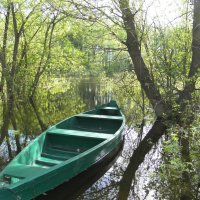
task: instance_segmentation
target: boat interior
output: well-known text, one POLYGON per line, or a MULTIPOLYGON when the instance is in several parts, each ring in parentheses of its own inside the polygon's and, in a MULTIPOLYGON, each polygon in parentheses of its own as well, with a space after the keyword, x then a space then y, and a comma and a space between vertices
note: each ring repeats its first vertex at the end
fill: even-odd
MULTIPOLYGON (((94 147, 107 139, 111 138, 121 126, 123 122, 123 118, 118 108, 114 107, 105 107, 99 109, 80 114, 68 119, 63 121, 49 129, 32 143, 28 146, 30 147, 25 149, 24 150, 23 154, 19 154, 17 158, 12 161, 12 165, 8 166, 3 172, 3 181, 8 184, 15 183, 23 179, 43 171, 49 168, 59 164, 64 161, 72 158, 94 147)), ((0 181, 0 187, 1 185, 1 179, 0 181)))
POLYGON ((105 107, 97 109, 90 111, 86 112, 86 114, 92 114, 101 115, 116 116, 121 116, 121 114, 118 108, 114 107, 105 107))

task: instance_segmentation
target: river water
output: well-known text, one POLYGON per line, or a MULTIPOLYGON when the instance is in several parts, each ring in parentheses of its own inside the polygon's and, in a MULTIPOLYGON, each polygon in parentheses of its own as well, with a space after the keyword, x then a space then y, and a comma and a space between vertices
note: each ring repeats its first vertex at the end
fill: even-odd
MULTIPOLYGON (((13 157, 25 146, 44 129, 63 119, 86 110, 91 109, 98 105, 109 102, 112 98, 117 101, 125 115, 127 120, 127 124, 125 134, 125 142, 123 150, 116 162, 113 165, 105 174, 77 198, 79 200, 116 199, 119 188, 119 182, 128 163, 130 157, 133 151, 137 146, 138 140, 138 134, 141 128, 141 121, 144 117, 147 122, 144 128, 145 133, 151 126, 151 119, 147 116, 142 116, 140 107, 142 106, 141 94, 139 97, 133 97, 132 90, 128 90, 130 86, 125 86, 118 80, 105 78, 105 79, 88 78, 79 80, 78 79, 62 80, 53 80, 52 86, 46 85, 42 85, 38 91, 33 106, 24 99, 18 99, 15 117, 16 125, 15 130, 12 123, 8 131, 9 141, 3 143, 0 147, 0 167, 3 168, 6 162, 13 157), (11 152, 8 151, 10 147, 11 152)), ((151 182, 151 177, 159 164, 157 158, 161 156, 158 151, 155 149, 147 155, 143 164, 141 165, 136 174, 136 178, 133 182, 132 189, 130 195, 130 199, 142 200, 146 198, 148 200, 154 199, 155 191, 148 186, 151 182)))

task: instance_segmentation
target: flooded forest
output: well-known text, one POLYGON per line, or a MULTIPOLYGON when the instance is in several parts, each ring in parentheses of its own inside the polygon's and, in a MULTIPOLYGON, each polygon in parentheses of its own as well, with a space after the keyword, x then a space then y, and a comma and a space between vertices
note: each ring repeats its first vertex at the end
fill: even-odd
POLYGON ((98 177, 92 177, 89 183, 85 183, 85 188, 76 193, 75 200, 116 200, 200 200, 200 103, 200 81, 199 77, 200 59, 200 0, 171 0, 167 1, 151 0, 59 0, 1 0, 0 5, 0 173, 18 153, 45 130, 63 119, 94 108, 113 100, 117 102, 126 119, 123 147, 114 160, 100 172, 98 177))

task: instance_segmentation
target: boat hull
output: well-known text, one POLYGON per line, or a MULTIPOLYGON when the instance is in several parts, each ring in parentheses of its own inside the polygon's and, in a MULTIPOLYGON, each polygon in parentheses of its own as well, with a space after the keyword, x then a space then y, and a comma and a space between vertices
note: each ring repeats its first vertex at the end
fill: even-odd
POLYGON ((97 109, 76 115, 70 118, 66 119, 47 130, 38 137, 19 154, 0 174, 0 178, 9 183, 4 185, 6 187, 0 185, 0 199, 13 200, 13 195, 16 199, 27 200, 32 199, 48 191, 53 189, 62 184, 69 181, 78 175, 89 169, 92 166, 104 159, 109 153, 114 151, 123 141, 123 134, 125 123, 125 118, 114 101, 97 109))
POLYGON ((86 170, 71 179, 67 182, 64 183, 52 190, 34 199, 37 200, 56 200, 54 199, 61 200, 70 200, 74 199, 80 195, 91 186, 100 178, 105 174, 114 163, 121 154, 123 148, 124 142, 124 140, 118 144, 115 148, 101 159, 86 170))

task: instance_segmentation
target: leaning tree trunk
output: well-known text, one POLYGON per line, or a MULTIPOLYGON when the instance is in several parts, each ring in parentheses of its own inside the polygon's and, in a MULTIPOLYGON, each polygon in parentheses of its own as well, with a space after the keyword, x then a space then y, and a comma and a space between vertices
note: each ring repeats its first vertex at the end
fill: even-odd
POLYGON ((45 130, 47 127, 40 116, 39 112, 35 103, 35 95, 37 87, 38 87, 39 81, 42 75, 45 71, 45 70, 48 66, 50 61, 51 55, 52 42, 54 29, 57 22, 55 22, 56 18, 57 17, 54 17, 50 24, 47 27, 45 34, 43 50, 37 70, 32 86, 32 88, 29 95, 29 101, 36 115, 38 121, 41 128, 41 130, 45 130), (46 60, 45 58, 46 56, 46 60))
POLYGON ((43 131, 47 129, 47 127, 43 121, 38 110, 36 105, 33 99, 31 98, 30 97, 29 101, 33 109, 35 114, 40 126, 41 130, 43 131))
POLYGON ((140 46, 136 30, 136 28, 134 20, 134 16, 131 11, 129 5, 129 0, 119 0, 119 4, 122 14, 122 18, 124 22, 126 34, 127 34, 126 46, 127 46, 129 54, 132 60, 134 66, 134 70, 138 80, 140 82, 141 86, 153 107, 157 116, 160 117, 162 116, 164 112, 166 112, 167 108, 166 104, 162 98, 158 89, 150 74, 150 73, 145 63, 141 54, 140 46))

